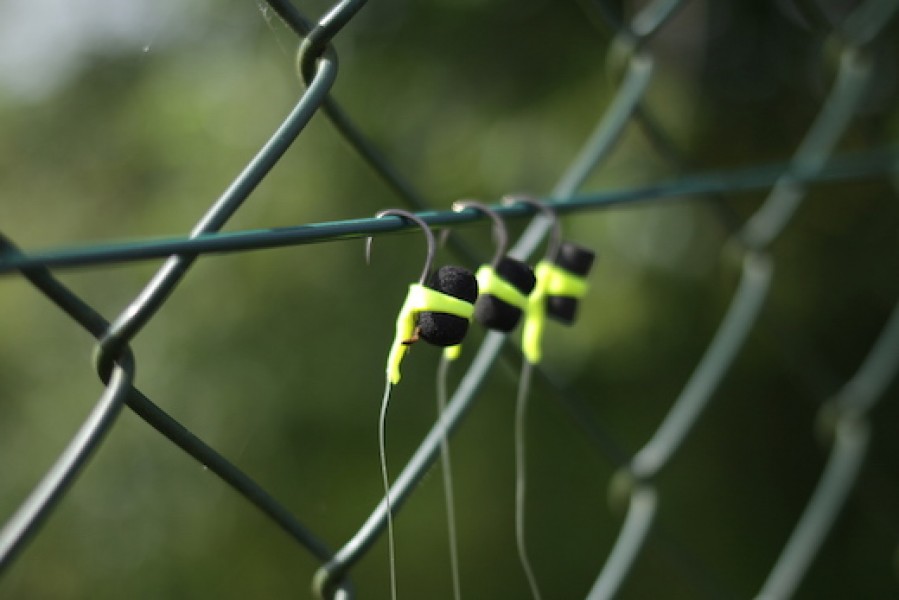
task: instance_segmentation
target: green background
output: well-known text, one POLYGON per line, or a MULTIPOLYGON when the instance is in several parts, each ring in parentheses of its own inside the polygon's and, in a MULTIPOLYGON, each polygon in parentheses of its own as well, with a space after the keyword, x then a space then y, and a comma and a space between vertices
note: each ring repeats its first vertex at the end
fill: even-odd
MULTIPOLYGON (((303 90, 294 72, 295 37, 259 3, 194 1, 114 7, 102 2, 72 3, 78 16, 36 8, 19 15, 19 37, 2 42, 24 52, 0 86, 0 229, 25 250, 130 238, 185 234, 279 124, 303 90)), ((335 548, 350 537, 381 496, 376 428, 386 355, 407 283, 418 276, 424 242, 416 235, 381 238, 367 267, 359 240, 203 258, 133 343, 139 389, 247 472, 335 548)), ((815 484, 829 448, 814 436, 816 410, 859 366, 899 294, 899 201, 889 181, 814 186, 794 221, 772 248, 776 266, 773 289, 756 329, 694 431, 661 479, 659 525, 621 593, 622 598, 749 598, 759 589, 815 484)), ((528 533, 532 561, 546 598, 583 598, 608 555, 623 518, 605 499, 616 467, 651 437, 710 340, 733 293, 739 268, 727 252, 728 226, 749 216, 765 194, 744 193, 577 214, 563 221, 566 237, 597 249, 599 259, 576 327, 548 326, 544 364, 582 403, 606 442, 598 446, 551 388, 536 382, 529 412, 528 533)), ((610 102, 619 78, 606 64, 613 35, 591 3, 527 0, 406 2, 370 2, 335 40, 341 64, 334 95, 390 160, 439 209, 462 197, 493 202, 511 191, 547 195, 610 102)), ((316 562, 253 507, 126 410, 77 483, 25 552, 0 580, 0 598, 180 598, 307 597, 316 562)), ((834 73, 823 34, 792 16, 791 3, 746 2, 692 2, 648 47, 658 60, 645 105, 679 157, 671 162, 633 123, 584 190, 624 189, 693 173, 787 161, 821 105, 834 73)), ((11 514, 59 453, 103 390, 90 364, 93 340, 18 276, 0 276, 0 519, 11 514)), ((527 598, 514 547, 512 422, 518 363, 498 364, 452 443, 464 598, 527 598)), ((899 531, 899 396, 895 382, 873 414, 873 445, 854 494, 805 581, 798 597, 896 598, 899 531)), ((364 217, 401 203, 319 115, 225 228, 235 230, 364 217)), ((396 520, 400 598, 450 598, 451 591, 441 479, 436 469, 426 478, 396 520)), ((408 356, 390 411, 388 459, 395 474, 433 421, 437 351, 422 344, 408 356)), ((839 151, 879 147, 898 137, 896 23, 877 52, 875 83, 839 151)), ((159 266, 153 262, 58 271, 59 277, 108 317, 120 313, 159 266)), ((382 539, 352 573, 362 598, 388 598, 386 543, 382 539)), ((455 233, 486 259, 492 253, 487 225, 455 233)), ((483 333, 476 328, 451 376, 456 382, 483 333)), ((298 7, 311 17, 327 9, 325 2, 304 2, 298 7)))

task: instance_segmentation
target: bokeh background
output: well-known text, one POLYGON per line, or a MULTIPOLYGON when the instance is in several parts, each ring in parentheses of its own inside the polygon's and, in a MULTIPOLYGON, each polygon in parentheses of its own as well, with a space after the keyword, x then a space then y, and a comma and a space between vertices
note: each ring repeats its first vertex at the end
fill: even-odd
MULTIPOLYGON (((262 3, 250 0, 4 0, 0 10, 0 230, 26 249, 186 233, 285 116, 303 88, 294 72, 295 37, 262 3)), ((366 266, 359 240, 203 258, 134 343, 138 388, 251 475, 335 547, 350 537, 381 496, 376 427, 386 354, 406 285, 420 270, 422 242, 418 235, 379 239, 372 265, 366 266)), ((747 345, 685 446, 661 477, 659 526, 620 595, 624 598, 736 598, 753 596, 775 560, 819 475, 829 448, 814 436, 817 409, 858 367, 899 295, 899 200, 888 178, 818 186, 772 251, 777 262, 773 291, 747 345)), ((536 382, 529 413, 529 546, 537 575, 548 598, 583 598, 608 554, 623 517, 606 502, 608 483, 621 461, 650 438, 714 333, 735 286, 737 265, 727 257, 729 230, 759 205, 764 193, 745 193, 583 213, 564 219, 565 236, 597 249, 600 258, 576 328, 549 326, 545 364, 585 413, 574 418, 558 391, 536 382), (584 433, 584 419, 601 431, 602 444, 584 433)), ((342 63, 334 95, 398 169, 439 209, 464 196, 493 202, 508 192, 548 193, 604 111, 620 80, 609 51, 614 31, 603 17, 632 15, 631 4, 540 0, 371 1, 334 42, 342 63)), ((125 409, 112 432, 41 532, 0 582, 3 598, 179 598, 308 597, 315 561, 229 488, 125 409)), ((663 147, 633 124, 584 190, 620 189, 702 172, 787 161, 819 108, 834 72, 825 34, 809 19, 809 2, 689 2, 649 45, 659 62, 644 108, 666 139, 663 147)), ((103 390, 89 362, 93 340, 18 276, 0 276, 0 519, 11 514, 61 450, 103 390)), ((512 421, 518 362, 500 362, 452 443, 464 598, 527 598, 514 547, 512 421)), ((873 446, 854 493, 798 594, 801 598, 896 598, 899 533, 899 387, 894 383, 873 415, 873 446)), ((262 228, 361 217, 400 203, 322 117, 317 116, 226 229, 262 228)), ((451 598, 441 479, 434 470, 396 519, 400 596, 407 598, 451 598)), ((388 459, 396 474, 434 418, 435 350, 421 346, 408 357, 390 409, 388 459)), ((878 48, 875 83, 839 151, 879 147, 899 138, 899 30, 894 22, 878 48)), ((58 271, 59 277, 111 319, 127 305, 159 265, 152 262, 58 271)), ((362 598, 388 598, 386 543, 382 539, 352 573, 362 598)), ((492 253, 486 224, 455 233, 486 258, 492 253)), ((327 10, 327 2, 304 0, 297 6, 310 17, 327 10)), ((856 2, 820 3, 837 19, 856 2)))

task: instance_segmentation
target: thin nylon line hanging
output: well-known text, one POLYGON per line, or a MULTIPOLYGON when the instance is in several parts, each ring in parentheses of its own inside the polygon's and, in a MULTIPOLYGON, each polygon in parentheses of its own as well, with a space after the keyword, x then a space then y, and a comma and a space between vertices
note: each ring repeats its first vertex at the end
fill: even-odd
MULTIPOLYGON (((461 577, 460 573, 455 506, 455 496, 453 482, 453 475, 448 434, 444 431, 440 441, 440 452, 442 476, 446 508, 448 539, 454 600, 461 600, 461 577)), ((447 399, 447 382, 449 367, 452 361, 444 354, 440 360, 436 377, 437 408, 438 420, 444 417, 447 399)))
POLYGON ((392 508, 390 498, 390 484, 386 454, 386 420, 392 384, 388 378, 386 382, 379 415, 378 428, 379 458, 381 474, 384 491, 384 498, 387 508, 388 554, 391 596, 392 600, 396 600, 397 594, 396 556, 392 508))
POLYGON ((527 400, 530 389, 530 376, 534 366, 526 360, 522 366, 516 401, 514 427, 515 449, 515 529, 516 547, 520 563, 525 574, 532 596, 536 600, 541 600, 542 597, 535 573, 531 563, 527 548, 526 537, 526 455, 527 451, 526 442, 526 422, 527 400))

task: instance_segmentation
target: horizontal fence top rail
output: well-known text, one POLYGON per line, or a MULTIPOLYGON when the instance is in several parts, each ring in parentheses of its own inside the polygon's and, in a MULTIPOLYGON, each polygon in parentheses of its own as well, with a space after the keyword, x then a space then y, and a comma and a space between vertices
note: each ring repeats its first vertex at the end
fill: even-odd
MULTIPOLYGON (((418 227, 399 217, 390 216, 382 218, 361 218, 274 228, 202 234, 190 237, 178 237, 102 243, 45 250, 14 252, 10 250, 0 253, 0 275, 38 266, 55 267, 73 267, 163 258, 180 253, 200 254, 233 252, 355 239, 413 230, 418 227)), ((695 175, 644 186, 575 195, 569 199, 543 199, 544 203, 560 215, 637 204, 651 201, 684 199, 731 193, 765 190, 786 175, 795 183, 810 184, 858 180, 899 173, 899 147, 889 147, 878 150, 832 157, 820 171, 792 174, 788 164, 770 165, 695 175)), ((469 224, 487 219, 482 212, 471 209, 460 212, 432 210, 418 213, 420 218, 435 229, 469 224)), ((505 218, 522 218, 534 216, 534 208, 521 204, 511 205, 497 204, 488 207, 505 218)))

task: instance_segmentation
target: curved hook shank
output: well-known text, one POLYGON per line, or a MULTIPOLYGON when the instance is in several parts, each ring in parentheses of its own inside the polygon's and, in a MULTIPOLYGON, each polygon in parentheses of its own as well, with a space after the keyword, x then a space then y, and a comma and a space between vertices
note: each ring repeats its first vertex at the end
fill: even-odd
POLYGON ((545 256, 548 260, 554 260, 557 256, 561 242, 561 225, 555 210, 546 204, 528 196, 507 196, 502 199, 502 203, 505 205, 526 204, 534 208, 550 220, 551 226, 551 231, 545 256))
MULTIPOLYGON (((416 223, 422 230, 425 234, 427 242, 427 253, 425 262, 422 273, 419 279, 419 283, 424 285, 430 273, 436 252, 436 243, 434 235, 428 224, 420 217, 411 212, 400 209, 387 209, 376 213, 376 218, 381 218, 385 216, 396 216, 416 223)), ((366 237, 365 250, 366 261, 370 262, 373 237, 366 237)))
POLYGON ((497 267, 502 258, 505 256, 508 246, 508 233, 505 223, 499 214, 483 203, 473 200, 460 200, 452 203, 452 210, 458 213, 470 208, 478 211, 488 216, 493 222, 494 226, 493 231, 494 241, 496 245, 496 250, 491 262, 492 267, 497 267))

